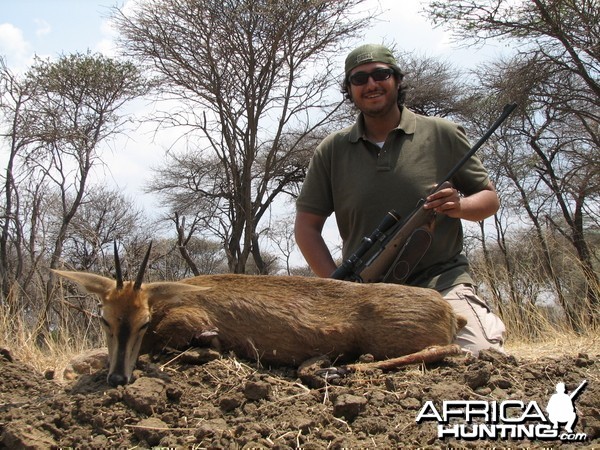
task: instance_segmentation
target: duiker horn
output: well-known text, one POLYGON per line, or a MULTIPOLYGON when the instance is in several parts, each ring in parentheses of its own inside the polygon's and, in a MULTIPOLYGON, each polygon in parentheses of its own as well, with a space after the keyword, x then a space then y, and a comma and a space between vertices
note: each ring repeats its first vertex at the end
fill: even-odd
POLYGON ((139 290, 141 287, 143 280, 144 274, 149 258, 152 246, 152 242, 150 242, 149 246, 143 261, 141 265, 133 288, 135 290, 139 290))
POLYGON ((114 248, 115 268, 116 274, 117 290, 119 290, 123 288, 123 280, 120 262, 119 258, 117 244, 115 240, 114 242, 114 248))

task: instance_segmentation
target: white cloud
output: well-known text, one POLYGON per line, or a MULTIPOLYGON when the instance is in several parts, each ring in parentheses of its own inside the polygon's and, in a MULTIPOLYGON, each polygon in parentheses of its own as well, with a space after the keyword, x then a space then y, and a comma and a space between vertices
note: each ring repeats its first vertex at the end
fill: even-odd
POLYGON ((99 33, 99 38, 92 47, 94 51, 113 58, 118 56, 118 51, 116 43, 118 36, 118 31, 115 26, 113 16, 116 8, 121 9, 125 7, 124 5, 120 6, 114 5, 109 6, 107 2, 103 7, 101 14, 98 31, 99 33))
POLYGON ((449 60, 458 67, 473 68, 482 62, 490 59, 494 52, 498 52, 497 46, 492 42, 486 42, 485 47, 461 47, 461 43, 454 40, 450 31, 444 27, 434 27, 424 12, 428 0, 368 0, 363 4, 362 11, 381 12, 378 18, 366 32, 363 38, 365 42, 381 43, 394 47, 397 52, 406 52, 449 60))
POLYGON ((36 30, 35 32, 36 36, 40 37, 44 36, 48 34, 52 31, 52 27, 49 23, 42 19, 34 19, 34 22, 36 26, 36 30))
POLYGON ((425 49, 434 49, 442 47, 447 40, 446 33, 440 29, 432 29, 431 25, 421 13, 423 6, 421 0, 405 0, 401 1, 393 0, 373 0, 366 3, 371 6, 371 10, 383 12, 368 31, 367 35, 372 41, 387 44, 396 43, 399 51, 419 52, 425 49))
POLYGON ((31 55, 31 46, 24 37, 22 30, 9 23, 0 24, 0 56, 5 57, 7 60, 10 66, 18 70, 26 67, 31 55))
POLYGON ((96 43, 94 51, 99 53, 107 57, 115 58, 117 55, 115 44, 112 39, 106 38, 107 39, 102 39, 96 43))

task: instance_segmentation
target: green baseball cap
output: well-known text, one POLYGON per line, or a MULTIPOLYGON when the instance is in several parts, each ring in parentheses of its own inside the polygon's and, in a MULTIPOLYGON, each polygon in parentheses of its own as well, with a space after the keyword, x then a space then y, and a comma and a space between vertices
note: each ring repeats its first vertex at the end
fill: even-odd
POLYGON ((402 73, 397 64, 396 60, 389 49, 383 45, 375 44, 365 44, 352 51, 347 57, 345 61, 345 73, 347 77, 354 68, 365 63, 378 62, 384 63, 389 65, 400 73, 402 73))

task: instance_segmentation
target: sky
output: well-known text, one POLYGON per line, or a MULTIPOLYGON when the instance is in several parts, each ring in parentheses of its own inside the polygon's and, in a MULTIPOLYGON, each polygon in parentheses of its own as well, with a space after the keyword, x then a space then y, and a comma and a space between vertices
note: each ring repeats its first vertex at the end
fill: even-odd
POLYGON ((8 61, 8 65, 15 70, 25 69, 31 62, 34 54, 43 57, 56 57, 61 54, 76 52, 96 51, 109 55, 113 54, 113 42, 114 33, 109 24, 108 17, 111 7, 122 4, 114 0, 0 0, 0 52, 8 61))
MULTIPOLYGON (((84 52, 88 49, 110 55, 114 54, 113 39, 116 35, 109 22, 110 9, 126 4, 128 0, 0 0, 0 54, 7 58, 11 68, 22 69, 30 64, 33 55, 55 57, 61 53, 84 52)), ((396 42, 401 49, 426 53, 432 55, 460 56, 470 61, 478 57, 477 52, 472 49, 460 51, 450 41, 448 34, 440 29, 433 29, 430 23, 419 13, 422 9, 423 0, 367 0, 360 10, 378 10, 383 12, 380 18, 366 33, 365 39, 374 42, 396 42)), ((489 53, 490 48, 486 48, 481 54, 489 53)))
MULTIPOLYGON (((13 72, 24 72, 36 56, 53 59, 72 53, 99 52, 107 56, 114 56, 116 52, 114 42, 117 32, 109 25, 111 8, 125 6, 128 0, 0 0, 0 54, 13 72)), ((382 43, 396 46, 400 50, 432 57, 439 57, 457 66, 474 67, 503 49, 490 46, 478 49, 459 48, 444 30, 434 28, 421 14, 423 0, 367 0, 356 14, 374 9, 382 12, 380 17, 356 45, 366 42, 382 43)), ((165 151, 176 137, 168 133, 155 134, 147 125, 109 144, 106 160, 107 164, 97 176, 122 189, 139 205, 147 211, 157 209, 157 200, 142 191, 151 176, 150 167, 158 165, 162 159, 165 151)), ((337 230, 330 219, 326 228, 326 239, 332 248, 338 244, 337 230)), ((142 101, 130 106, 133 114, 141 114, 146 106, 142 101)))

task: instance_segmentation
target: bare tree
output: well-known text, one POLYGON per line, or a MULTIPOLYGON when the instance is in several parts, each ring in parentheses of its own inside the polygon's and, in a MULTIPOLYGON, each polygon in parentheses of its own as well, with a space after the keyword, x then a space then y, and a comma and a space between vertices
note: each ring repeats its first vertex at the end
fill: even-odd
POLYGON ((116 113, 125 103, 145 93, 145 85, 136 68, 131 63, 120 63, 102 56, 76 54, 62 57, 56 62, 37 60, 26 76, 35 81, 36 90, 29 113, 37 118, 33 123, 37 145, 25 155, 26 164, 30 165, 58 191, 62 210, 61 221, 50 260, 50 267, 54 268, 60 258, 68 227, 80 206, 85 195, 92 166, 102 163, 98 148, 100 143, 119 132, 124 120, 116 113))
POLYGON ((294 237, 293 222, 285 218, 275 222, 269 231, 269 236, 271 240, 276 246, 284 261, 285 269, 287 275, 292 275, 292 270, 291 259, 296 246, 294 237))
POLYGON ((417 113, 429 116, 450 117, 465 114, 463 110, 468 102, 470 89, 468 84, 464 82, 465 75, 459 70, 446 61, 439 58, 425 56, 414 53, 402 53, 398 59, 399 65, 405 73, 405 79, 408 90, 406 102, 407 106, 417 113))
POLYGON ((227 271, 227 262, 222 246, 219 242, 192 237, 185 244, 185 252, 181 252, 179 238, 159 238, 153 241, 152 254, 148 269, 148 279, 161 280, 178 280, 192 276, 223 273, 227 271))
POLYGON ((534 226, 544 252, 544 266, 553 279, 561 303, 576 327, 574 316, 568 311, 579 311, 583 305, 574 302, 568 306, 564 298, 560 282, 552 267, 550 247, 543 243, 546 233, 542 224, 548 224, 569 241, 575 250, 585 281, 584 297, 593 322, 597 320, 600 303, 600 284, 587 236, 598 224, 598 207, 600 203, 599 139, 600 123, 600 62, 599 29, 600 10, 596 1, 572 1, 538 0, 516 3, 506 0, 452 0, 430 2, 428 9, 430 17, 454 31, 455 37, 477 43, 493 38, 513 40, 516 55, 481 72, 481 87, 491 93, 520 102, 522 115, 519 123, 515 123, 514 143, 505 147, 507 155, 498 159, 512 162, 504 167, 505 175, 511 179, 534 226))
POLYGON ((430 2, 426 10, 435 23, 444 25, 452 30, 457 41, 469 40, 476 44, 489 39, 511 39, 515 49, 526 54, 536 55, 538 59, 548 61, 558 69, 575 75, 583 81, 596 99, 600 99, 600 84, 599 77, 600 48, 598 44, 600 37, 600 9, 596 0, 576 0, 570 1, 548 0, 534 0, 515 3, 509 0, 445 0, 430 2))
POLYGON ((185 216, 181 217, 176 211, 172 219, 175 224, 177 232, 177 246, 182 257, 187 264, 194 275, 196 276, 200 275, 200 270, 189 253, 188 246, 194 235, 197 230, 197 220, 195 220, 189 228, 186 228, 186 223, 185 216))
MULTIPOLYGON (((13 76, 6 67, 2 66, 2 109, 5 128, 3 135, 10 146, 10 163, 6 172, 4 188, 5 205, 3 214, 1 247, 3 295, 7 295, 17 281, 19 289, 27 292, 29 281, 36 277, 47 280, 44 303, 38 322, 47 329, 50 321, 49 315, 53 301, 53 281, 51 276, 36 274, 41 260, 52 268, 57 267, 74 220, 86 197, 92 168, 102 164, 100 147, 103 142, 122 131, 125 120, 118 112, 126 102, 147 92, 147 84, 133 65, 90 53, 62 56, 55 62, 38 59, 22 77, 13 76), (29 267, 23 270, 26 261, 29 267)), ((38 298, 44 294, 38 291, 32 296, 38 298)), ((41 310, 37 305, 30 313, 41 310)))
MULTIPOLYGON (((554 286, 558 302, 563 308, 570 323, 574 329, 580 328, 579 315, 582 306, 576 295, 567 301, 563 286, 570 284, 561 279, 555 269, 550 245, 545 238, 557 231, 567 238, 576 252, 587 287, 579 296, 589 299, 588 309, 594 310, 598 302, 598 278, 595 272, 592 253, 586 235, 591 235, 598 216, 597 207, 600 201, 600 174, 597 169, 598 154, 594 135, 587 132, 586 121, 577 113, 573 102, 565 108, 565 86, 575 86, 582 90, 581 82, 573 79, 574 75, 554 70, 547 63, 518 56, 506 61, 500 61, 484 70, 479 70, 479 82, 483 91, 514 99, 520 103, 523 114, 512 121, 512 133, 494 147, 493 165, 501 176, 510 183, 504 185, 505 208, 512 209, 513 216, 524 212, 531 222, 537 241, 536 248, 542 251, 541 265, 554 286), (552 225, 555 231, 547 230, 548 225, 552 225)), ((596 109, 592 104, 587 104, 588 115, 596 109)))
POLYGON ((22 252, 23 235, 24 231, 20 219, 20 203, 18 189, 18 179, 17 158, 34 139, 27 131, 28 127, 23 110, 30 98, 32 88, 27 82, 21 82, 9 69, 0 57, 0 117, 7 126, 0 135, 8 144, 8 156, 4 176, 2 213, 0 219, 0 278, 2 299, 7 299, 10 294, 16 280, 20 278, 23 270, 24 262, 22 252))
POLYGON ((187 127, 189 149, 183 154, 170 153, 164 167, 159 169, 149 190, 162 194, 172 210, 188 217, 199 217, 204 223, 204 228, 223 242, 230 271, 244 273, 250 254, 261 274, 266 271, 259 244, 260 223, 276 197, 288 192, 303 179, 308 159, 307 140, 331 120, 340 103, 339 93, 332 99, 330 88, 338 84, 339 62, 332 58, 341 45, 369 24, 370 17, 353 18, 351 10, 363 0, 316 0, 292 2, 280 0, 151 0, 136 5, 131 13, 116 11, 115 18, 126 52, 146 64, 148 69, 159 76, 165 98, 178 100, 181 106, 160 117, 161 125, 187 127))
MULTIPOLYGON (((91 185, 70 224, 61 259, 63 263, 74 270, 90 271, 104 273, 112 266, 113 258, 104 256, 107 250, 112 256, 112 247, 115 240, 125 245, 141 233, 148 239, 147 231, 150 227, 149 221, 138 207, 118 189, 112 189, 105 186, 91 185)), ((60 217, 54 216, 50 221, 55 224, 61 224, 60 217)))

